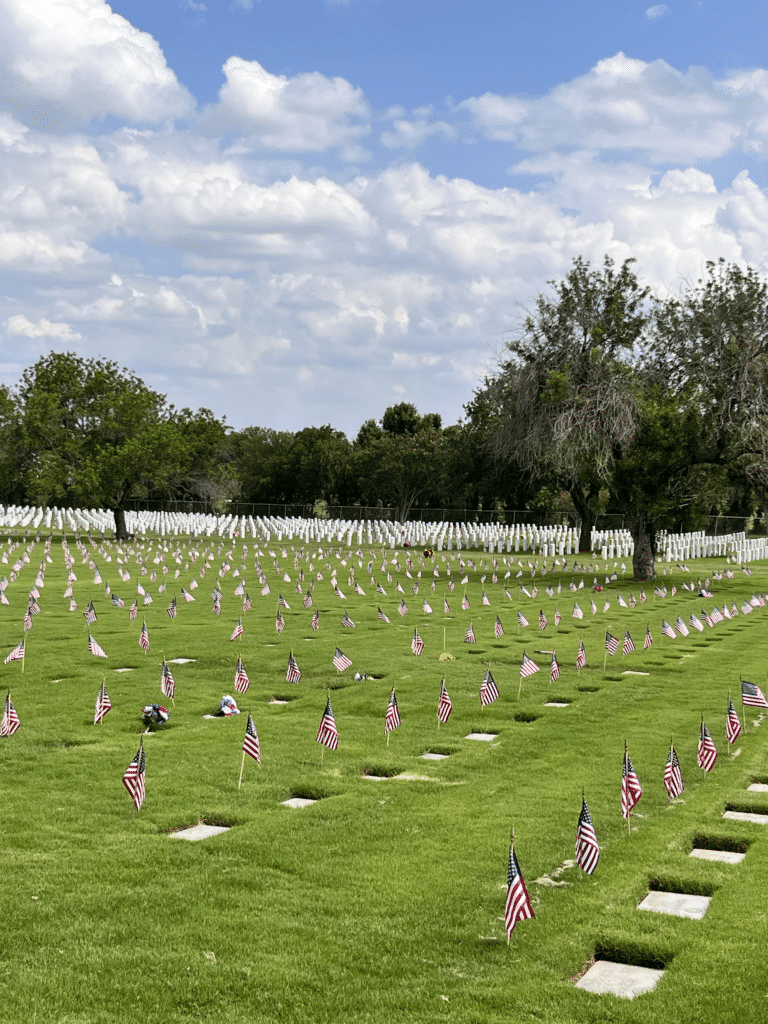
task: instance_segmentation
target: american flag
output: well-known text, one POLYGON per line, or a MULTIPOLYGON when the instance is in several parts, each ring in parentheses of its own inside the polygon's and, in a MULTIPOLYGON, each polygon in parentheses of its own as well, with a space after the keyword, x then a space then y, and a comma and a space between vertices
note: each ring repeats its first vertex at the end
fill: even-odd
POLYGON ((145 782, 146 760, 144 749, 142 744, 127 769, 122 778, 123 783, 131 796, 136 812, 140 810, 145 797, 145 782))
POLYGON ((278 607, 276 618, 276 623, 275 621, 276 632, 281 635, 284 630, 285 626, 285 621, 278 607))
POLYGON ((25 614, 23 621, 23 628, 24 632, 29 631, 32 627, 33 621, 31 615, 28 610, 25 614))
POLYGON ((313 606, 313 601, 312 596, 310 591, 307 592, 303 600, 303 605, 307 610, 313 606))
POLYGON ((411 648, 414 655, 419 656, 423 653, 424 646, 424 642, 415 629, 414 634, 412 639, 411 648))
POLYGON ((634 609, 636 606, 637 602, 632 592, 630 592, 629 604, 630 608, 634 609))
POLYGON ((385 591, 383 587, 380 583, 377 583, 376 588, 377 592, 382 595, 387 596, 385 591))
POLYGON ((394 688, 392 688, 385 716, 385 734, 397 728, 401 725, 400 715, 394 688))
POLYGON ((469 627, 466 632, 464 639, 464 643, 475 643, 476 640, 472 624, 470 623, 469 627))
POLYGON ((641 603, 645 603, 647 599, 646 595, 643 589, 641 589, 640 592, 640 601, 641 603))
POLYGON ((543 631, 546 629, 547 624, 547 619, 542 608, 539 613, 539 629, 543 631))
POLYGON ((341 622, 342 627, 349 628, 356 628, 354 623, 349 616, 347 612, 345 612, 341 622))
POLYGON ((768 702, 760 688, 756 685, 750 682, 742 681, 741 685, 742 697, 742 705, 745 706, 768 708, 768 702))
POLYGON ((618 639, 608 632, 606 632, 605 647, 609 654, 613 656, 617 653, 619 645, 618 639))
POLYGON ((8 690, 5 701, 3 715, 0 724, 0 736, 11 736, 20 726, 20 722, 16 710, 10 697, 10 690, 8 690))
POLYGON ((653 638, 650 630, 650 626, 648 624, 647 627, 644 642, 644 650, 648 650, 653 644, 653 638))
POLYGON ((138 602, 136 598, 133 602, 129 611, 129 620, 132 621, 136 619, 137 615, 138 607, 138 602))
POLYGON ((447 614, 446 615, 450 613, 450 609, 448 601, 444 597, 444 614, 447 614))
POLYGON ((485 592, 483 590, 482 597, 482 605, 486 606, 490 606, 490 602, 485 592))
POLYGON ((623 656, 635 651, 635 646, 633 641, 627 629, 623 642, 623 646, 622 650, 623 656))
POLYGON ((377 617, 379 621, 382 621, 389 624, 390 621, 387 615, 382 611, 380 607, 378 607, 377 617))
POLYGON ((620 607, 626 608, 628 607, 626 602, 620 594, 617 594, 617 600, 620 607))
POLYGON ((702 623, 695 614, 692 612, 690 616, 689 624, 697 630, 697 631, 702 632, 704 628, 702 623))
POLYGON ((518 864, 513 845, 511 843, 509 853, 507 876, 507 893, 505 909, 505 928, 508 936, 512 934, 517 922, 535 917, 527 890, 518 864))
POLYGON ((711 628, 714 626, 714 622, 705 609, 702 609, 702 619, 705 624, 711 628))
POLYGON ((107 658, 107 655, 94 638, 89 633, 88 642, 88 650, 93 655, 99 657, 107 658))
POLYGON ((556 681, 560 676, 560 667, 556 657, 555 651, 552 654, 551 668, 550 675, 550 683, 556 681))
POLYGON ((249 679, 241 659, 238 656, 236 667, 234 685, 236 691, 240 693, 246 693, 249 687, 249 679))
POLYGON ((241 618, 238 618, 237 623, 230 638, 230 641, 234 641, 243 635, 244 631, 241 618))
POLYGON ((540 669, 537 663, 524 652, 523 651, 520 668, 520 678, 530 676, 539 671, 540 669))
POLYGON ((113 606, 122 609, 125 603, 124 600, 115 594, 113 594, 111 598, 111 602, 113 606))
POLYGON ((332 750, 336 750, 338 746, 338 733, 331 706, 330 697, 328 697, 326 705, 316 737, 316 741, 332 750))
POLYGON ((320 610, 316 609, 311 621, 311 626, 314 631, 319 631, 319 611, 320 610))
POLYGON ((440 695, 437 712, 438 722, 446 723, 452 711, 452 703, 445 686, 445 681, 443 678, 441 685, 440 695))
POLYGON ((428 602, 424 598, 423 603, 423 614, 432 614, 432 609, 428 602))
POLYGON ((97 617, 92 600, 83 613, 87 625, 90 625, 97 621, 97 617))
POLYGON ((591 875, 597 866, 600 853, 597 839, 594 827, 588 807, 583 795, 582 802, 582 808, 578 819, 575 849, 575 857, 577 865, 586 873, 591 875))
POLYGON ((499 696, 499 692, 489 667, 486 673, 480 689, 480 693, 481 705, 485 706, 494 702, 499 696))
POLYGON ((112 706, 104 683, 102 683, 96 699, 95 709, 94 724, 98 724, 111 709, 112 706))
POLYGON ((621 805, 621 812, 623 817, 628 820, 632 809, 642 796, 642 789, 628 753, 625 746, 622 774, 621 805))
POLYGON ((268 582, 266 583, 265 583, 261 591, 262 596, 267 596, 271 593, 270 587, 268 582))
POLYGON ((463 597, 462 596, 461 606, 463 610, 470 610, 471 606, 469 601, 465 593, 463 597))
POLYGON ((175 693, 175 681, 167 662, 163 659, 161 675, 161 691, 165 697, 173 700, 175 693))
POLYGON ((729 697, 728 704, 726 726, 726 737, 729 744, 734 743, 742 730, 740 721, 732 702, 729 697))
POLYGON ((670 799, 680 796, 684 789, 680 765, 677 753, 672 744, 669 751, 664 773, 664 784, 670 799))
POLYGON ((297 684, 301 681, 301 672, 295 659, 292 651, 290 650, 286 674, 286 681, 297 684))
POLYGON ((576 664, 577 670, 584 668, 587 664, 587 659, 585 651, 584 644, 583 640, 581 640, 579 646, 576 659, 576 664))
POLYGON ((408 613, 408 609, 403 598, 401 601, 398 607, 398 611, 401 617, 403 617, 408 613))
POLYGON ((731 613, 726 604, 724 603, 722 608, 721 617, 725 619, 731 619, 732 617, 731 613))
POLYGON ((243 603, 242 607, 243 613, 248 612, 251 608, 251 600, 246 590, 243 599, 243 603))
POLYGON ((710 772, 718 756, 717 751, 702 717, 700 730, 697 754, 697 760, 699 767, 706 772, 710 772))
POLYGON ((260 748, 258 735, 250 712, 247 719, 245 736, 242 750, 260 764, 260 748))
POLYGON ((139 645, 143 650, 148 651, 150 646, 149 636, 146 621, 144 621, 143 624, 139 640, 139 645))
POLYGON ((167 609, 168 617, 175 620, 177 613, 177 600, 175 596, 174 597, 167 609))
POLYGON ((575 601, 574 603, 572 617, 579 619, 583 619, 583 612, 579 606, 575 601))
POLYGON ((288 610, 290 610, 290 607, 281 594, 279 594, 278 599, 278 606, 286 608, 288 610))
POLYGON ((609 611, 611 606, 609 601, 607 599, 604 604, 603 611, 605 614, 609 611))
POLYGON ((334 655, 332 662, 339 672, 342 672, 352 665, 352 661, 336 646, 334 655))
POLYGON ((555 625, 559 626, 562 617, 560 612, 556 608, 554 617, 555 625))
POLYGON ((528 627, 529 623, 527 619, 519 609, 517 615, 518 625, 520 628, 524 628, 528 627))
POLYGON ((661 630, 662 634, 672 639, 675 639, 677 635, 673 626, 668 623, 664 618, 662 624, 661 630))

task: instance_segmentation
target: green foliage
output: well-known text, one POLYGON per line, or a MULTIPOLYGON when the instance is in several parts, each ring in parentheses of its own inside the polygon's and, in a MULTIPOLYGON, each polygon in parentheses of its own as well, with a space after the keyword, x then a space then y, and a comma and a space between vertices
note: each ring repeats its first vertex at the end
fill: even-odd
POLYGON ((83 359, 71 353, 50 353, 24 372, 17 396, 16 434, 25 493, 32 503, 114 508, 119 536, 124 534, 123 512, 127 498, 159 491, 169 493, 193 489, 196 482, 219 472, 226 429, 207 409, 194 413, 187 409, 177 411, 166 403, 164 396, 149 389, 134 373, 104 359, 83 359))

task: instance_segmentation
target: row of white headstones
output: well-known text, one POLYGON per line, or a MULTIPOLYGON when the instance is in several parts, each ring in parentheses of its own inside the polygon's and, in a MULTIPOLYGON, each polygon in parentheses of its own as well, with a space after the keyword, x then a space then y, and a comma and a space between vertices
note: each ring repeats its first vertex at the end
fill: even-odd
MULTIPOLYGON (((407 542, 410 546, 429 547, 437 551, 471 549, 507 554, 524 552, 543 557, 566 558, 578 553, 580 530, 564 525, 451 523, 409 522, 402 524, 384 520, 359 521, 270 516, 262 517, 147 511, 126 511, 126 527, 133 534, 155 533, 164 536, 190 536, 215 535, 232 539, 237 537, 282 542, 385 546, 394 549, 407 542)), ((768 538, 748 538, 744 532, 709 537, 702 532, 680 534, 661 534, 658 539, 658 558, 667 562, 685 562, 699 558, 724 557, 740 564, 768 558, 768 538)), ((112 532, 115 526, 112 510, 24 506, 0 507, 0 529, 58 530, 112 532)), ((595 531, 591 535, 591 549, 604 560, 631 558, 634 552, 634 542, 628 530, 595 531)))

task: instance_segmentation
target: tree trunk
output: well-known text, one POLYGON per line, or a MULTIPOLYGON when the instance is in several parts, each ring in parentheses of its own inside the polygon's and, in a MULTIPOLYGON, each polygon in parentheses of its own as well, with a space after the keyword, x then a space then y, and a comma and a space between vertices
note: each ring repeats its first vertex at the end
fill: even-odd
POLYGON ((117 507, 112 510, 115 521, 115 540, 127 540, 129 536, 126 525, 125 518, 125 509, 121 507, 117 507))
POLYGON ((633 565, 634 579, 639 582, 652 580, 656 579, 655 566, 655 531, 643 519, 630 527, 634 543, 633 565))
POLYGON ((592 530, 596 519, 596 514, 590 506, 590 502, 599 495, 599 487, 586 489, 576 485, 569 492, 580 520, 580 532, 579 553, 591 553, 592 548, 591 539, 592 530))

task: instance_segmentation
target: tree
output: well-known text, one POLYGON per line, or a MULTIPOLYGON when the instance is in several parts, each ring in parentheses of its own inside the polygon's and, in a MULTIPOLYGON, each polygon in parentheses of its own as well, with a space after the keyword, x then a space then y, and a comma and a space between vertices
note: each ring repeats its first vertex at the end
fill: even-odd
POLYGON ((23 480, 28 499, 40 504, 82 505, 109 508, 114 512, 116 537, 126 538, 125 511, 127 499, 161 489, 171 494, 175 489, 188 488, 214 471, 220 460, 219 446, 227 430, 207 409, 194 413, 167 405, 165 396, 149 389, 135 374, 105 359, 83 359, 72 353, 50 353, 24 372, 18 392, 18 434, 23 480))
POLYGON ((728 265, 723 259, 706 264, 705 276, 685 289, 679 298, 660 300, 655 304, 652 334, 646 352, 646 363, 678 393, 686 389, 700 413, 707 447, 702 460, 711 467, 725 468, 733 481, 743 480, 755 490, 764 510, 768 510, 768 286, 754 269, 728 265))
POLYGON ((522 329, 507 344, 496 375, 485 382, 484 397, 499 409, 499 422, 491 441, 497 459, 515 462, 531 480, 552 479, 569 493, 581 520, 581 551, 590 551, 595 504, 618 454, 630 444, 640 429, 639 380, 633 361, 633 349, 647 327, 646 289, 640 285, 628 259, 617 270, 610 257, 605 257, 602 270, 591 270, 588 261, 578 258, 563 282, 551 282, 553 295, 538 295, 534 310, 523 320, 522 329))

